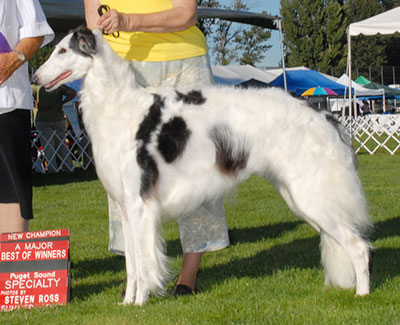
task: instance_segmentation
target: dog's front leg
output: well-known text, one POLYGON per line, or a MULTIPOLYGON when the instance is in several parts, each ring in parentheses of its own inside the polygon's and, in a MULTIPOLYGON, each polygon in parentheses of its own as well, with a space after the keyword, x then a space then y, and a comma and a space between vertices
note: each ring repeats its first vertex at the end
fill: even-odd
POLYGON ((134 244, 133 235, 130 229, 129 221, 128 219, 128 215, 125 208, 121 209, 122 221, 125 249, 125 259, 127 278, 127 282, 123 304, 124 305, 130 304, 134 302, 136 294, 136 284, 137 286, 136 269, 134 251, 134 244))
POLYGON ((126 295, 123 303, 128 304, 134 301, 135 305, 143 305, 146 301, 150 293, 158 294, 163 290, 163 286, 168 274, 165 264, 166 259, 163 250, 163 244, 159 232, 159 220, 160 216, 158 204, 157 200, 149 199, 144 202, 141 198, 137 198, 135 203, 126 206, 127 216, 127 229, 123 232, 132 239, 124 241, 130 246, 125 248, 127 272, 127 286, 126 295), (134 269, 135 275, 131 274, 131 269, 134 269))

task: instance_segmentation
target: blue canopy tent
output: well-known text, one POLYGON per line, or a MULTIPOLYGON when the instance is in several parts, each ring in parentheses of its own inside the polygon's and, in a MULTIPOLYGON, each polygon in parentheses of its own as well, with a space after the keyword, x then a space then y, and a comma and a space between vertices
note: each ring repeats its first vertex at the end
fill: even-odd
MULTIPOLYGON (((308 89, 314 87, 320 86, 321 87, 329 88, 336 92, 340 96, 344 95, 346 86, 339 84, 324 76, 318 72, 314 70, 286 70, 287 85, 287 89, 292 92, 299 96, 308 89)), ((270 85, 278 87, 284 88, 284 78, 283 73, 270 83, 270 85)))

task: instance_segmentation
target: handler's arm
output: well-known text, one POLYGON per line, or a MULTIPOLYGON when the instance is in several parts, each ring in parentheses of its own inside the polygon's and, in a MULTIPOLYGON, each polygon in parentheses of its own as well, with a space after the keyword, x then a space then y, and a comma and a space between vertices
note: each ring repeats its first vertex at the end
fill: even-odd
POLYGON ((172 8, 168 10, 147 14, 121 13, 115 10, 111 10, 99 18, 97 22, 97 26, 93 25, 94 16, 97 15, 97 10, 98 0, 85 0, 86 19, 89 28, 93 28, 97 27, 104 30, 109 33, 113 33, 115 31, 125 31, 132 32, 136 31, 164 33, 165 32, 181 31, 196 24, 197 19, 196 12, 197 4, 196 0, 171 0, 172 4, 172 8), (87 9, 92 12, 88 14, 87 9))
POLYGON ((97 23, 99 19, 99 14, 98 16, 97 10, 100 5, 100 4, 99 0, 84 0, 85 16, 86 24, 89 29, 97 29, 98 27, 97 23))
MULTIPOLYGON (((0 85, 4 83, 23 63, 16 52, 11 52, 7 53, 0 53, 0 85)), ((26 61, 30 59, 36 52, 40 47, 44 39, 43 35, 38 37, 24 38, 18 43, 15 49, 24 54, 26 61)))

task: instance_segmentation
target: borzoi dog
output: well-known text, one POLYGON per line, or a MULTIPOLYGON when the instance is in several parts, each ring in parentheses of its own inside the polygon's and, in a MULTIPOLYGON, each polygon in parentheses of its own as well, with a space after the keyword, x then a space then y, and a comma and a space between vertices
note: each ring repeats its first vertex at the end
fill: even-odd
POLYGON ((126 251, 127 288, 123 304, 143 305, 150 293, 161 294, 169 274, 163 243, 159 229, 161 216, 174 217, 189 213, 206 201, 211 202, 230 190, 253 174, 265 177, 275 186, 293 212, 306 221, 321 234, 321 258, 325 271, 325 283, 345 288, 356 287, 356 295, 369 294, 369 243, 365 238, 371 223, 357 169, 354 153, 342 126, 327 112, 318 112, 279 89, 260 90, 213 87, 185 92, 172 89, 143 89, 136 84, 133 71, 128 62, 119 58, 102 38, 101 32, 80 28, 66 36, 56 47, 49 59, 35 74, 34 80, 49 90, 79 78, 84 78, 80 94, 84 122, 92 142, 97 173, 108 194, 116 201, 121 211, 126 251))

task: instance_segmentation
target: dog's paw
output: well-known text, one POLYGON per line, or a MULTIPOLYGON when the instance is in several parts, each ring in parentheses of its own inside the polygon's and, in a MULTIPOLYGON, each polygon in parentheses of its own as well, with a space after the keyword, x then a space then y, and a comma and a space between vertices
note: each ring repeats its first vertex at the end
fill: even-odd
POLYGON ((123 301, 123 302, 117 304, 123 306, 130 305, 134 303, 134 299, 132 298, 128 299, 126 296, 123 301))
POLYGON ((357 297, 361 297, 366 296, 370 294, 369 290, 361 291, 362 290, 357 290, 356 294, 354 295, 357 297))
POLYGON ((144 305, 146 301, 144 300, 137 300, 136 298, 135 304, 134 302, 135 306, 139 306, 139 307, 144 305))
POLYGON ((369 278, 370 277, 366 277, 362 279, 364 281, 359 281, 357 284, 356 292, 356 296, 365 296, 369 294, 370 293, 369 278))
POLYGON ((149 291, 145 290, 147 291, 139 292, 136 293, 135 305, 139 306, 143 306, 146 302, 149 296, 149 291))

